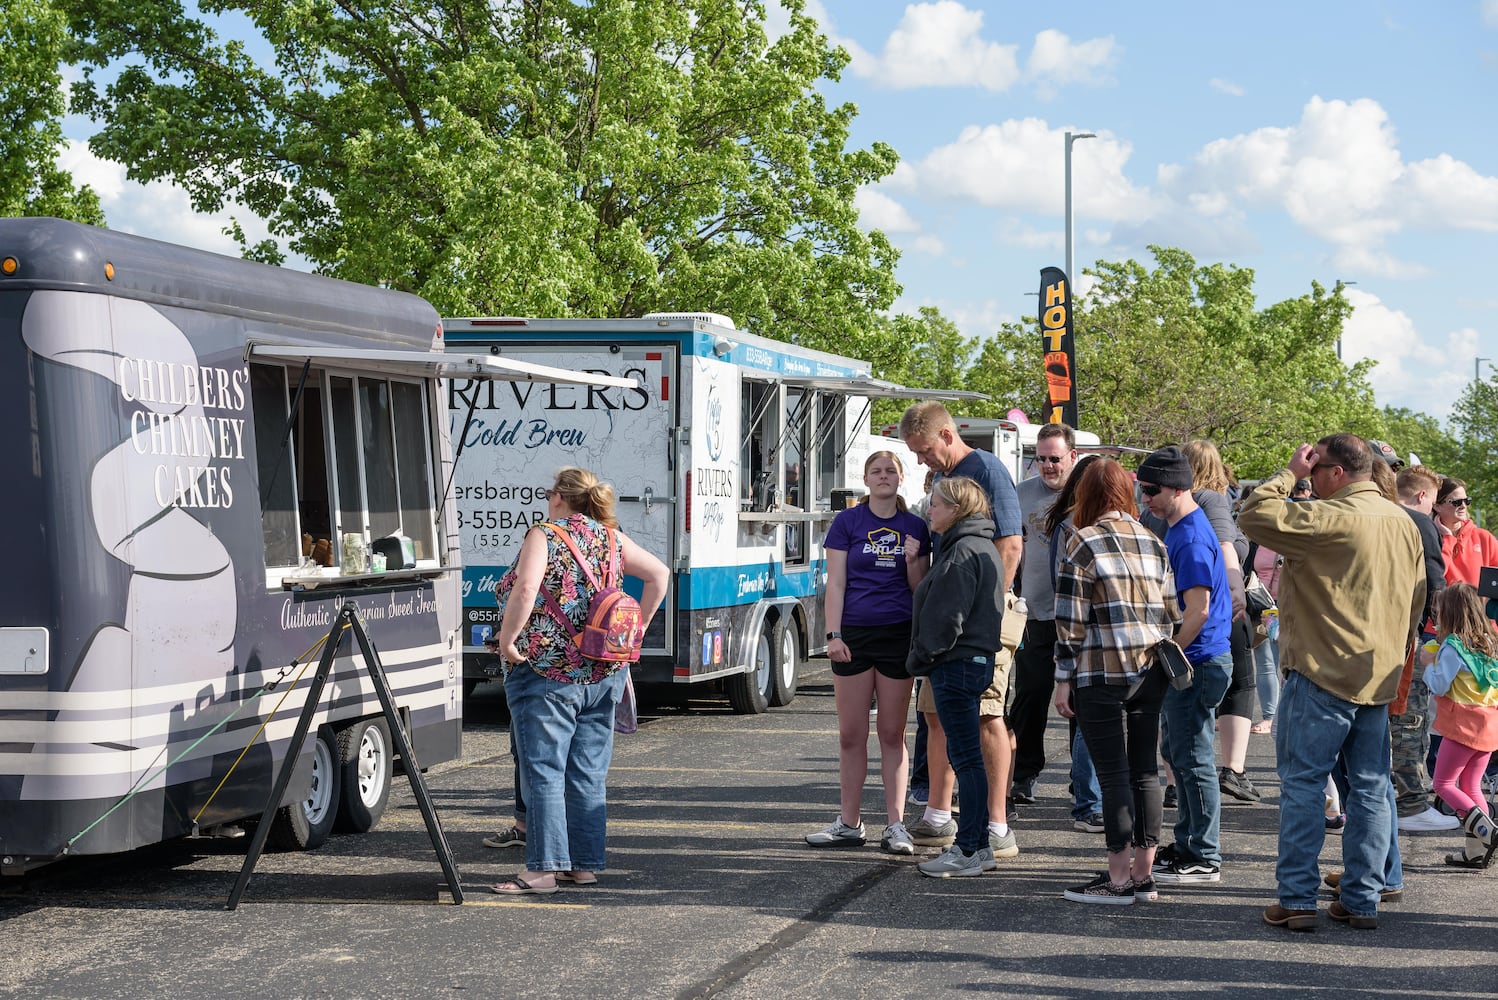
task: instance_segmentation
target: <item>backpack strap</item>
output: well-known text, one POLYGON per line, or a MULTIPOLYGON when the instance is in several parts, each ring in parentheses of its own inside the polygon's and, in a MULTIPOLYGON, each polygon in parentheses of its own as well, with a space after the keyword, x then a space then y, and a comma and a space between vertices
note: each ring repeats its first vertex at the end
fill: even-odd
MULTIPOLYGON (((582 555, 581 551, 569 533, 557 525, 549 522, 542 522, 539 526, 558 537, 566 546, 591 587, 596 591, 603 588, 582 555)), ((618 556, 613 544, 612 533, 610 533, 611 561, 618 556)))

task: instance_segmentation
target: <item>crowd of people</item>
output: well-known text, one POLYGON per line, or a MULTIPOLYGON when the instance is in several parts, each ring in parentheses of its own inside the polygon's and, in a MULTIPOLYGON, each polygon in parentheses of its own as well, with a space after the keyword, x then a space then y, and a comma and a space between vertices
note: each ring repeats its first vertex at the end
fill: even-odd
MULTIPOLYGON (((1298 931, 1317 925, 1323 838, 1340 833, 1344 870, 1326 875, 1331 918, 1359 928, 1377 927, 1377 907, 1403 893, 1398 832, 1460 830, 1461 848, 1446 859, 1457 868, 1487 868, 1498 841, 1483 782, 1498 744, 1498 636, 1475 587, 1482 567, 1498 565, 1498 540, 1471 521, 1466 484, 1419 466, 1401 469, 1390 448, 1344 433, 1295 448, 1283 469, 1240 496, 1216 448, 1207 440, 1156 449, 1130 474, 1113 457, 1079 456, 1071 427, 1043 425, 1034 452, 1039 474, 1017 485, 997 456, 967 446, 944 405, 924 401, 906 410, 899 433, 928 473, 923 502, 910 509, 899 491, 907 471, 891 450, 867 457, 862 501, 836 515, 826 536, 825 616, 839 734, 839 812, 833 823, 804 837, 812 847, 857 847, 868 840, 862 817, 870 710, 875 716, 885 819, 879 845, 894 855, 943 848, 915 866, 926 877, 980 876, 1021 851, 1010 822, 1016 806, 1035 802, 1051 709, 1068 722, 1073 826, 1103 836, 1107 869, 1062 893, 1074 902, 1122 905, 1158 899, 1160 885, 1218 882, 1222 878, 1221 798, 1262 799, 1243 767, 1251 733, 1272 734, 1279 782, 1278 900, 1263 912, 1265 922, 1298 931), (914 756, 907 756, 907 717, 913 696, 918 713, 914 756), (923 812, 906 824, 907 800, 923 812), (1161 843, 1167 810, 1175 823, 1161 843)), ((641 619, 647 624, 665 596, 668 568, 618 530, 612 489, 586 470, 567 468, 546 493, 549 520, 527 532, 515 565, 496 591, 504 614, 492 646, 506 659, 516 791, 514 822, 483 840, 491 848, 525 846, 525 870, 493 886, 500 895, 551 894, 561 882, 592 884, 606 864, 606 779, 623 676, 614 664, 583 658, 570 636, 583 627, 593 595, 624 571, 642 580, 641 619)))
POLYGON ((1482 781, 1498 742, 1498 641, 1475 587, 1480 567, 1498 565, 1495 538, 1471 522, 1465 484, 1420 466, 1405 469, 1389 447, 1342 433, 1294 449, 1283 470, 1241 495, 1214 445, 1204 440, 1158 449, 1130 473, 1111 457, 1077 455, 1073 430, 1057 423, 1039 429, 1035 476, 1016 486, 1001 462, 964 444, 952 416, 937 402, 909 408, 899 428, 909 449, 931 470, 924 523, 897 498, 905 470, 890 451, 869 456, 864 503, 837 515, 828 537, 828 624, 840 731, 841 803, 836 822, 804 838, 815 847, 864 844, 861 810, 869 709, 876 704, 887 816, 880 846, 894 853, 945 848, 916 868, 931 877, 976 876, 1020 852, 1010 820, 1017 805, 1034 802, 1051 708, 1068 721, 1073 825, 1103 835, 1107 870, 1062 893, 1075 902, 1121 905, 1158 899, 1160 885, 1218 882, 1222 877, 1221 798, 1263 799, 1243 768, 1251 734, 1273 735, 1279 786, 1278 900, 1264 911, 1265 922, 1299 931, 1317 925, 1320 853, 1327 833, 1341 835, 1344 870, 1327 874, 1331 918, 1361 929, 1377 927, 1377 907, 1403 893, 1397 833, 1459 829, 1463 847, 1446 859, 1456 867, 1487 868, 1498 844, 1482 781), (907 772, 904 722, 913 684, 918 705, 916 750, 907 772), (920 817, 904 822, 906 782, 920 817), (1161 843, 1162 823, 1171 808, 1175 825, 1161 843))

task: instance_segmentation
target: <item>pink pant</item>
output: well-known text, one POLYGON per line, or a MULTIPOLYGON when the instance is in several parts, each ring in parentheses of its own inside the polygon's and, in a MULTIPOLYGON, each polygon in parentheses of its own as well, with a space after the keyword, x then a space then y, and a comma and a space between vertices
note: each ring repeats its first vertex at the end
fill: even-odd
POLYGON ((1482 778, 1492 752, 1475 750, 1449 738, 1444 738, 1439 747, 1433 781, 1435 792, 1456 810, 1457 814, 1464 817, 1472 808, 1485 808, 1481 787, 1482 778))

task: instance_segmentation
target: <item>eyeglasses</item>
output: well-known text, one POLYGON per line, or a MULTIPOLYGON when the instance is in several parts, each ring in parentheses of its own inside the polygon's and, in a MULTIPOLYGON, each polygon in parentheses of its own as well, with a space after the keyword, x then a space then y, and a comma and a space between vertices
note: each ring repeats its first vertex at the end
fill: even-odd
POLYGON ((1162 491, 1163 487, 1157 484, 1140 483, 1140 491, 1146 496, 1153 497, 1157 495, 1162 491))
POLYGON ((1462 498, 1449 498, 1442 502, 1447 503, 1455 507, 1467 507, 1471 502, 1471 497, 1464 497, 1462 498))
POLYGON ((1060 456, 1036 456, 1036 461, 1043 464, 1056 464, 1058 465, 1063 462, 1064 457, 1060 456))
POLYGON ((544 500, 548 500, 555 496, 560 496, 560 491, 554 488, 550 489, 543 489, 537 492, 539 497, 544 500))

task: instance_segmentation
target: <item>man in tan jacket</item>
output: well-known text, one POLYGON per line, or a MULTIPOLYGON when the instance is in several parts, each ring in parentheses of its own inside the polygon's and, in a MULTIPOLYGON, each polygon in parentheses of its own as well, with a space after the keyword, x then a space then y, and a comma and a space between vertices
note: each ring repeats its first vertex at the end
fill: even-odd
POLYGON ((1323 788, 1340 755, 1345 761, 1350 786, 1340 900, 1332 904, 1328 915, 1358 928, 1374 929, 1392 830, 1388 704, 1395 698, 1407 644, 1424 604, 1424 578, 1420 535, 1406 512, 1382 497, 1371 478, 1372 455, 1361 437, 1338 433, 1296 449, 1287 468, 1264 482, 1244 500, 1238 523, 1248 538, 1281 554, 1286 562, 1280 590, 1280 664, 1286 678, 1277 715, 1276 756, 1281 785, 1279 854, 1276 868, 1280 902, 1264 911, 1265 922, 1298 930, 1313 930, 1317 922, 1318 858, 1325 834, 1323 788), (1298 477, 1309 477, 1318 500, 1308 503, 1284 503, 1298 477))

